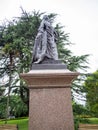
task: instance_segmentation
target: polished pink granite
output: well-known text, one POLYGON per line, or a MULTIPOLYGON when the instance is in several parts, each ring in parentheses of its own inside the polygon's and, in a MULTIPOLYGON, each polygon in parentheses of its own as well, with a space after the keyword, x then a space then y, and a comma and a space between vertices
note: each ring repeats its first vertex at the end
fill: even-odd
POLYGON ((30 94, 29 98, 30 104, 29 102, 30 107, 29 114, 29 130, 74 130, 73 116, 71 100, 71 90, 70 85, 71 87, 71 82, 80 74, 76 72, 71 72, 67 70, 43 70, 35 71, 33 70, 28 73, 19 75, 27 82, 29 88, 30 94))

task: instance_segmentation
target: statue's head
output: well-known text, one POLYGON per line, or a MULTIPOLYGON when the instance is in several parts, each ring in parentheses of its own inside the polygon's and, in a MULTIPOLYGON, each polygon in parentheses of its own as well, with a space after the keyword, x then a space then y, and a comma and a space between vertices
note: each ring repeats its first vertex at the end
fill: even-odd
POLYGON ((44 15, 43 18, 44 19, 48 21, 49 21, 49 17, 46 15, 44 15))

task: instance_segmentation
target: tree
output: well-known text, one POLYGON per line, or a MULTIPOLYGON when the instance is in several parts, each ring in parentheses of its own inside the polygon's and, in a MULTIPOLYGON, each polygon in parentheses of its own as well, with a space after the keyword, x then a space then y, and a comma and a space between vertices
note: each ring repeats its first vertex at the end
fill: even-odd
POLYGON ((0 99, 0 119, 5 118, 6 112, 5 114, 6 110, 6 100, 4 96, 1 98, 0 99))
MULTIPOLYGON (((24 82, 24 81, 20 79, 19 74, 24 72, 28 72, 30 68, 31 65, 32 53, 33 46, 36 34, 41 21, 41 17, 42 17, 44 13, 42 13, 34 11, 30 14, 31 13, 28 13, 22 9, 22 13, 21 17, 15 18, 11 21, 8 21, 4 24, 0 26, 0 45, 3 52, 2 56, 0 60, 0 67, 1 65, 0 72, 0 77, 4 77, 3 78, 7 75, 9 78, 9 71, 14 80, 11 81, 10 88, 11 88, 10 92, 18 93, 21 97, 25 104, 26 103, 28 106, 29 101, 28 97, 29 93, 27 86, 24 82)), ((57 24, 56 23, 55 28, 58 33, 58 39, 57 43, 58 47, 59 57, 67 66, 68 69, 72 71, 76 71, 79 69, 86 69, 87 67, 88 66, 84 63, 87 63, 87 59, 88 55, 76 56, 74 56, 72 52, 68 48, 68 46, 72 44, 69 40, 69 35, 62 31, 63 28, 64 27, 59 24, 57 24)), ((55 19, 57 15, 58 14, 49 14, 49 18, 50 18, 53 23, 55 19)), ((74 84, 74 90, 76 90, 76 86, 74 84)), ((7 83, 4 85, 8 87, 7 83)))
POLYGON ((72 105, 73 107, 73 111, 74 115, 79 116, 86 116, 87 115, 88 116, 90 114, 88 109, 84 106, 80 104, 78 104, 78 103, 73 101, 72 105))
MULTIPOLYGON (((19 96, 20 95, 10 95, 9 106, 10 109, 8 111, 8 118, 10 118, 12 116, 19 117, 28 116, 28 111, 27 107, 24 103, 19 96)), ((5 117, 5 113, 6 115, 5 111, 6 113, 6 104, 7 96, 3 96, 0 100, 0 119, 6 118, 5 117)))
POLYGON ((94 115, 98 117, 98 70, 92 74, 88 75, 86 80, 84 84, 84 88, 86 93, 86 104, 89 110, 94 113, 94 115))

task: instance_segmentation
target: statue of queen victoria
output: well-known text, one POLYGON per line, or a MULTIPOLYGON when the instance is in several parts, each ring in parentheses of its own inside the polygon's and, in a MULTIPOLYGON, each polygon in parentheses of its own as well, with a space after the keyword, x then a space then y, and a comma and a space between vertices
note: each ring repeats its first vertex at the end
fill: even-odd
POLYGON ((36 36, 33 50, 33 54, 32 63, 39 64, 45 60, 46 59, 58 60, 58 55, 56 42, 57 40, 57 36, 58 36, 56 31, 55 30, 52 26, 49 18, 46 14, 43 18, 38 30, 37 36, 36 36))

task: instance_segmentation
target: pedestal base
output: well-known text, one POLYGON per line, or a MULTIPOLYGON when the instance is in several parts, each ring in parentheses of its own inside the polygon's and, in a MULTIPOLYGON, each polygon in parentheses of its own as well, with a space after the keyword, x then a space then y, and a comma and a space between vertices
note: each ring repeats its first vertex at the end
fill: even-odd
POLYGON ((74 130, 73 117, 72 110, 71 99, 71 95, 70 88, 51 88, 47 89, 31 89, 30 92, 30 105, 29 122, 29 130, 74 130))
POLYGON ((21 77, 24 78, 28 85, 30 92, 30 96, 29 100, 30 104, 29 109, 30 107, 29 114, 29 130, 74 130, 73 115, 71 101, 71 90, 70 85, 71 87, 71 81, 78 76, 78 73, 74 72, 71 72, 66 69, 64 70, 33 70, 26 74, 21 74, 21 77))

